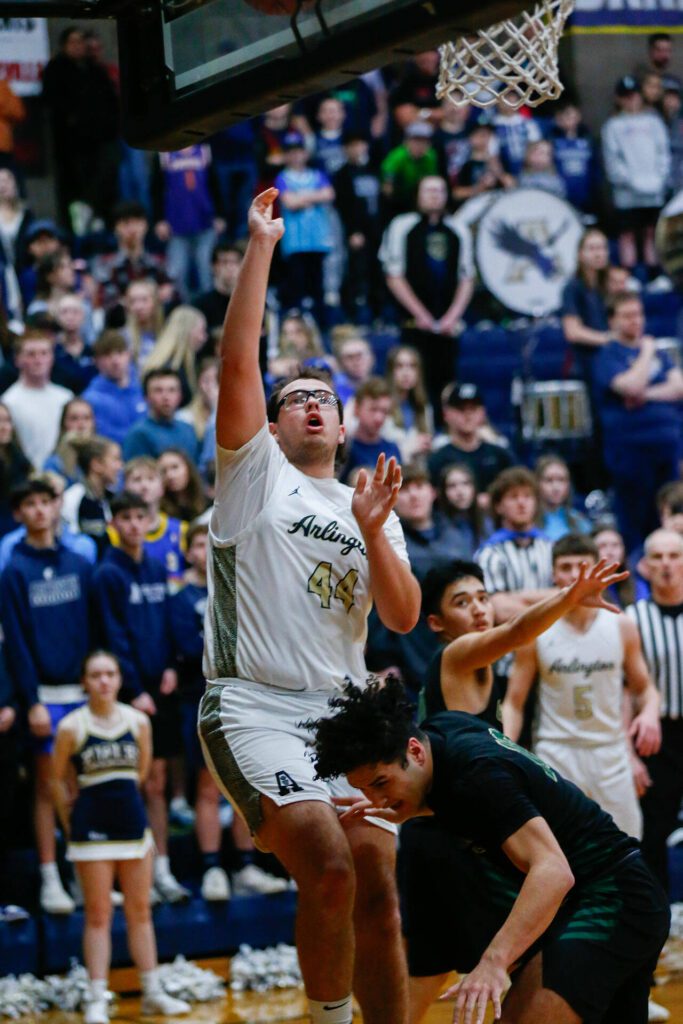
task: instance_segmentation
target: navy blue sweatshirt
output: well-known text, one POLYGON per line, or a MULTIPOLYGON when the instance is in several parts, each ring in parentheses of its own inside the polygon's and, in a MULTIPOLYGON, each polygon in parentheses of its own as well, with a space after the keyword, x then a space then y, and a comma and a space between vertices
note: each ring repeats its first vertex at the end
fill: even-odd
POLYGON ((121 665, 125 695, 132 699, 144 692, 157 693, 164 670, 173 666, 168 592, 165 565, 145 554, 139 563, 118 548, 110 548, 93 574, 93 594, 103 646, 116 655, 121 665))
POLYGON ((190 701, 199 700, 205 689, 205 680, 202 668, 202 661, 204 642, 204 615, 207 603, 208 593, 207 587, 188 583, 170 599, 170 609, 174 646, 178 664, 179 686, 180 695, 185 700, 190 701))
MULTIPOLYGON (((11 559, 0 578, 0 614, 5 636, 5 654, 9 671, 17 691, 29 707, 38 702, 50 701, 45 691, 51 687, 79 686, 81 665, 90 648, 89 598, 93 568, 84 558, 58 543, 52 548, 35 548, 21 540, 15 547, 11 559)), ((54 703, 63 702, 63 697, 55 695, 54 703)))

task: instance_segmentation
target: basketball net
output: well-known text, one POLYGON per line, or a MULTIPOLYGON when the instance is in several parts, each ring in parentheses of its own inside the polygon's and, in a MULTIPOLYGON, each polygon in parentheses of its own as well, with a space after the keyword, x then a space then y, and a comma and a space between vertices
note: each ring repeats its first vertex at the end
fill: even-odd
POLYGON ((562 92, 558 66, 558 47, 565 23, 574 8, 574 0, 545 0, 536 4, 532 12, 525 11, 514 17, 440 46, 440 74, 436 89, 437 99, 448 98, 456 107, 470 104, 484 108, 494 105, 503 97, 508 105, 516 109, 523 105, 534 107, 549 99, 556 99, 562 92))

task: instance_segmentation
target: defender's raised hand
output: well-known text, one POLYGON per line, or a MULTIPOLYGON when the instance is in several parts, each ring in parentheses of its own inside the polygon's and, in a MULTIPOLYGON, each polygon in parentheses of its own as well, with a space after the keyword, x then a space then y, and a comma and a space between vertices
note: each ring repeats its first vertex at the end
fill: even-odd
POLYGON ((276 242, 284 235, 284 223, 282 218, 273 218, 273 205, 279 193, 277 188, 269 188, 255 197, 252 202, 248 214, 248 221, 249 233, 252 238, 261 238, 276 242))
POLYGON ((609 563, 603 558, 590 568, 585 562, 581 564, 578 577, 569 589, 568 594, 572 599, 573 604, 606 609, 618 615, 621 611, 619 607, 607 601, 603 596, 603 591, 608 587, 629 577, 628 571, 618 572, 618 563, 609 563))
POLYGON ((375 473, 371 476, 364 470, 360 471, 352 499, 352 511, 365 537, 376 535, 383 527, 396 502, 402 481, 401 469, 395 458, 391 457, 387 463, 383 453, 378 457, 375 473))

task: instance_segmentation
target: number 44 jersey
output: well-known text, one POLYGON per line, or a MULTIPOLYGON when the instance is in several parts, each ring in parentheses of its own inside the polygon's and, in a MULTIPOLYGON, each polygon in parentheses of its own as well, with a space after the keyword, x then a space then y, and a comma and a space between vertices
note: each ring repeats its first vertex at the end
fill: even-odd
MULTIPOLYGON (((367 676, 364 660, 367 618, 372 602, 367 554, 361 531, 351 511, 352 489, 332 478, 320 479, 308 476, 288 463, 266 425, 236 453, 217 448, 217 479, 215 505, 211 520, 208 571, 209 596, 205 624, 204 672, 209 681, 247 680, 289 690, 336 690, 350 680, 362 686, 367 676)), ((392 512, 384 528, 387 538, 402 560, 409 562, 399 520, 392 512)))

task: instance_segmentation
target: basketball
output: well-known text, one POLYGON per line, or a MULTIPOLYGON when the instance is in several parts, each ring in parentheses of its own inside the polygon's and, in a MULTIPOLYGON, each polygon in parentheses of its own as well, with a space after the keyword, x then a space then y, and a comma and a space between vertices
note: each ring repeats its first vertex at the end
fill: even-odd
MULTIPOLYGON (((298 0, 245 0, 249 5, 260 12, 271 15, 293 15, 296 11, 298 6, 298 0)), ((310 8, 315 5, 315 0, 302 0, 300 7, 302 11, 310 8)))

